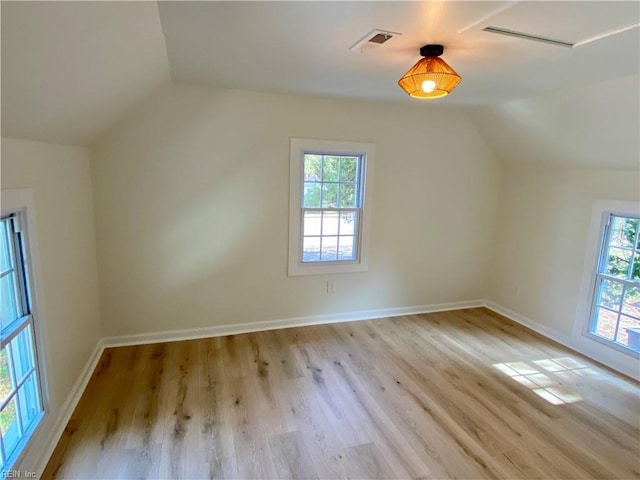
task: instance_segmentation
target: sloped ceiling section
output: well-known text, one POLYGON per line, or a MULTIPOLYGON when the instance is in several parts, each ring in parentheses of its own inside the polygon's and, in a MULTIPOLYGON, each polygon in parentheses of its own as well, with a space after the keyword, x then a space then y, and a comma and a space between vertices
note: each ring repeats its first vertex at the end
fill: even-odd
POLYGON ((475 110, 471 115, 473 122, 499 158, 505 163, 545 166, 556 165, 640 170, 640 76, 633 75, 625 77, 591 84, 529 99, 514 101, 475 110))
POLYGON ((1 1, 2 79, 2 135, 15 138, 32 139, 55 143, 86 144, 106 129, 128 109, 155 90, 161 83, 170 81, 168 62, 156 2, 13 2, 1 1))

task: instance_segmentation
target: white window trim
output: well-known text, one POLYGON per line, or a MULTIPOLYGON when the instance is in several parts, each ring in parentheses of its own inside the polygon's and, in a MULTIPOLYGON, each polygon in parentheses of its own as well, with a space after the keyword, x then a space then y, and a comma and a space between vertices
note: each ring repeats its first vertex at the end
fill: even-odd
POLYGON ((375 145, 371 143, 291 138, 290 143, 290 191, 288 276, 361 272, 368 270, 372 206, 373 180, 375 153, 375 145), (359 231, 358 260, 346 262, 342 261, 330 262, 305 263, 301 261, 302 246, 301 203, 303 173, 302 164, 304 152, 319 152, 340 155, 355 155, 362 156, 364 171, 362 180, 361 221, 359 231))
POLYGON ((581 352, 595 359, 611 366, 632 376, 637 377, 639 353, 604 340, 589 332, 589 328, 592 322, 591 315, 595 295, 596 269, 601 252, 603 228, 610 214, 622 216, 640 216, 640 202, 605 200, 598 200, 594 202, 587 241, 585 258, 576 311, 572 336, 573 341, 581 352))
POLYGON ((41 287, 43 285, 39 252, 34 195, 32 189, 10 189, 0 191, 0 211, 2 215, 18 212, 21 218, 23 230, 28 275, 28 288, 32 295, 31 315, 36 320, 32 322, 36 351, 38 374, 41 392, 41 398, 43 409, 43 416, 29 436, 23 439, 24 445, 15 457, 11 459, 12 464, 3 466, 5 469, 10 468, 19 469, 21 462, 28 452, 41 450, 45 439, 42 434, 46 435, 44 428, 52 408, 48 378, 48 366, 51 365, 49 351, 44 340, 48 338, 46 328, 44 300, 44 293, 41 287))

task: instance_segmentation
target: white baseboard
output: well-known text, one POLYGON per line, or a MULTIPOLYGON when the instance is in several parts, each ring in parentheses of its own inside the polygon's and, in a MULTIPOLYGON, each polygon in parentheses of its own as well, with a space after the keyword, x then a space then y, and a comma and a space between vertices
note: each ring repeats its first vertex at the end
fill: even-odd
POLYGON ((489 309, 536 332, 569 348, 575 349, 569 338, 562 335, 558 332, 550 328, 502 306, 492 301, 486 300, 484 302, 484 306, 489 309))
POLYGON ((493 311, 542 335, 582 355, 606 366, 622 374, 640 381, 640 371, 638 367, 638 360, 633 359, 625 354, 618 354, 609 347, 604 348, 600 345, 595 345, 600 349, 594 349, 593 342, 583 337, 577 338, 568 337, 558 332, 527 317, 517 313, 489 300, 484 300, 484 306, 493 311), (620 360, 621 356, 625 358, 620 360))
POLYGON ((46 439, 43 443, 44 447, 39 456, 33 464, 37 467, 22 470, 34 470, 37 474, 37 478, 41 478, 44 470, 76 407, 101 357, 104 347, 103 341, 99 340, 88 361, 63 404, 58 410, 57 418, 46 439))
POLYGON ((483 300, 466 301, 427 305, 368 310, 343 313, 299 317, 235 324, 217 325, 201 328, 186 329, 155 332, 146 334, 137 334, 102 338, 105 347, 123 346, 175 341, 222 336, 294 327, 365 320, 390 317, 479 307, 485 305, 483 300))

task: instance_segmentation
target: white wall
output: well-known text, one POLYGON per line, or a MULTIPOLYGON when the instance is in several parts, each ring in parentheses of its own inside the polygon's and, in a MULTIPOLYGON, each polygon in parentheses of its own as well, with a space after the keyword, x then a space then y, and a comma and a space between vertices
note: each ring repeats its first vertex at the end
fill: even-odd
POLYGON ((103 329, 109 336, 371 309, 477 299, 484 295, 500 168, 465 115, 448 110, 224 90, 177 84, 156 95, 91 148, 103 329), (303 137, 375 142, 376 152, 370 270, 365 273, 336 275, 337 293, 327 295, 325 286, 328 276, 287 277, 289 137, 303 137))
POLYGON ((593 346, 574 327, 593 202, 598 199, 640 201, 640 100, 637 74, 474 110, 470 117, 492 150, 505 166, 496 226, 492 266, 488 279, 491 289, 488 298, 530 323, 541 331, 632 375, 638 375, 637 367, 628 356, 598 344, 593 346))
POLYGON ((26 470, 34 470, 42 452, 49 445, 42 445, 53 429, 63 405, 90 358, 101 336, 95 245, 93 207, 88 149, 2 138, 1 190, 28 188, 33 190, 37 228, 41 277, 42 282, 38 286, 39 302, 43 306, 42 319, 47 338, 41 339, 47 354, 46 370, 50 394, 50 412, 19 465, 26 470))
MULTIPOLYGON (((544 169, 510 165, 505 169, 496 231, 489 299, 535 322, 554 337, 562 339, 580 351, 584 351, 572 334, 582 276, 593 203, 598 199, 640 202, 640 173, 636 170, 612 170, 576 168, 564 169, 544 169)), ((637 365, 627 356, 613 355, 619 359, 600 358, 632 375, 637 375, 637 365)))

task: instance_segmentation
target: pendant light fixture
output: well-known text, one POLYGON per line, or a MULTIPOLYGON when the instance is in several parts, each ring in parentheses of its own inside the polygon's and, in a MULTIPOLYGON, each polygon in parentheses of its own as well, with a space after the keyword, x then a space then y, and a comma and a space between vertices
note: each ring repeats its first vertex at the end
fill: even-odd
POLYGON ((424 57, 420 60, 398 81, 398 85, 408 94, 414 98, 436 98, 444 96, 451 92, 460 82, 461 78, 445 61, 440 58, 444 50, 443 45, 425 45, 420 50, 420 54, 424 57))

